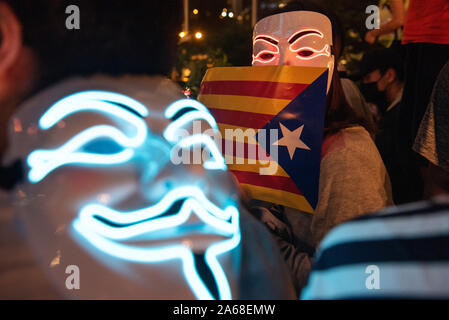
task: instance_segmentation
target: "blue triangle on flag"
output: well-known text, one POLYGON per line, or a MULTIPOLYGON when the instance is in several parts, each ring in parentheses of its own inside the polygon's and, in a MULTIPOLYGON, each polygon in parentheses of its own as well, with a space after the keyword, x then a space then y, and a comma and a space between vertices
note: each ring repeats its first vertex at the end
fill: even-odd
POLYGON ((288 174, 295 184, 305 197, 313 209, 316 209, 318 198, 321 152, 324 127, 324 120, 326 108, 326 94, 328 75, 328 70, 322 74, 264 126, 265 132, 264 137, 261 136, 261 131, 255 136, 258 142, 283 169, 288 174), (292 159, 287 147, 282 145, 277 146, 273 145, 277 140, 282 138, 281 124, 290 131, 294 131, 304 125, 300 138, 299 138, 310 150, 299 148, 295 148, 292 159), (270 129, 276 129, 278 133, 278 138, 270 137, 270 129), (277 154, 273 151, 277 148, 277 154), (266 147, 271 145, 271 149, 266 147))

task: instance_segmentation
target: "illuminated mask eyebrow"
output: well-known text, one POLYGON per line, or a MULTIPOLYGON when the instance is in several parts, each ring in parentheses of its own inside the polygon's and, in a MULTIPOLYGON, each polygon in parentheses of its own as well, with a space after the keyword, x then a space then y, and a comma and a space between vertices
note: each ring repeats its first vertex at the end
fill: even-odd
POLYGON ((45 130, 50 128, 65 117, 73 113, 85 110, 95 110, 108 112, 108 109, 103 107, 93 107, 85 102, 95 101, 99 101, 123 107, 124 106, 131 111, 142 117, 148 116, 148 110, 143 104, 131 98, 121 94, 104 91, 85 91, 70 95, 58 101, 49 108, 39 120, 39 124, 40 128, 45 130))
POLYGON ((301 29, 295 33, 288 39, 288 43, 292 44, 299 40, 304 38, 308 36, 318 36, 321 38, 325 37, 324 36, 323 33, 316 29, 301 29))
POLYGON ((320 50, 310 47, 301 47, 297 49, 293 49, 293 46, 299 41, 306 37, 313 36, 317 36, 323 39, 325 35, 320 31, 316 29, 301 29, 292 35, 288 40, 290 44, 289 49, 292 52, 297 53, 303 51, 310 51, 312 54, 309 56, 304 56, 296 55, 296 58, 303 60, 311 60, 321 56, 331 57, 330 46, 327 44, 320 50))
POLYGON ((58 167, 69 164, 85 164, 110 165, 123 163, 131 159, 134 154, 133 148, 137 148, 145 142, 148 132, 148 128, 142 117, 148 115, 148 110, 143 104, 131 98, 121 94, 103 91, 87 91, 73 94, 58 101, 49 108, 39 120, 39 127, 43 130, 48 130, 58 122, 71 114, 83 111, 92 111, 102 113, 129 122, 136 131, 131 137, 111 125, 96 125, 82 131, 58 148, 54 149, 38 149, 30 153, 27 159, 30 170, 27 176, 30 182, 37 183, 58 167), (123 151, 107 155, 80 151, 81 148, 91 141, 105 137, 111 139, 124 148, 123 151))
POLYGON ((257 41, 261 41, 268 42, 270 44, 278 46, 277 45, 279 44, 279 40, 269 35, 260 35, 255 37, 254 42, 255 44, 257 41))

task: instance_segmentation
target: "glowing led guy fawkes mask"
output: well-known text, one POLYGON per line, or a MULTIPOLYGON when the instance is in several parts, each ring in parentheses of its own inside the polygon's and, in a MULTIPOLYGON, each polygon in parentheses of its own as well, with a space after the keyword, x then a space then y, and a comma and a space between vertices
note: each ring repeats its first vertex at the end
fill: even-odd
POLYGON ((215 298, 232 299, 238 270, 233 264, 235 251, 240 242, 239 213, 237 206, 237 192, 220 153, 210 137, 202 134, 192 134, 182 137, 176 135, 177 128, 189 128, 193 120, 201 120, 205 126, 216 130, 216 122, 203 105, 193 100, 177 99, 178 89, 167 80, 149 78, 144 81, 125 78, 119 80, 94 76, 88 80, 73 80, 47 90, 23 105, 13 118, 10 130, 10 149, 6 159, 23 159, 27 166, 27 181, 16 190, 17 205, 31 241, 39 257, 59 291, 69 297, 86 298, 211 299, 215 298), (170 160, 171 151, 199 145, 210 151, 211 157, 199 165, 175 165, 170 160), (80 290, 68 290, 66 268, 75 265, 80 270, 80 290), (214 285, 209 284, 198 269, 202 265, 210 270, 214 285))
POLYGON ((285 65, 300 66, 325 67, 329 68, 329 75, 328 88, 329 88, 334 68, 335 59, 331 52, 333 43, 332 36, 332 27, 330 19, 322 14, 309 11, 293 11, 269 16, 259 21, 255 26, 253 36, 253 65, 285 65))

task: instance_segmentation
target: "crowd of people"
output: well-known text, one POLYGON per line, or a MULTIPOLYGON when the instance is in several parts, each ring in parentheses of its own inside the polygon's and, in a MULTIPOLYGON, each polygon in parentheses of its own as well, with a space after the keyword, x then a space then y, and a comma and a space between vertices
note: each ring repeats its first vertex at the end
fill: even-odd
MULTIPOLYGON (((304 28, 302 20, 311 21, 319 14, 317 25, 330 33, 322 35, 330 49, 329 56, 321 56, 317 66, 328 68, 329 76, 317 206, 313 215, 281 205, 242 197, 240 205, 241 250, 239 258, 233 256, 224 263, 233 297, 245 299, 278 299, 449 298, 449 2, 445 0, 393 0, 380 2, 382 21, 379 29, 368 31, 364 38, 373 47, 363 55, 358 73, 349 78, 341 76, 337 66, 344 47, 344 30, 336 15, 315 0, 292 0, 283 7, 261 18, 258 23, 276 16, 297 13, 297 19, 279 19, 282 30, 304 28)), ((59 227, 74 218, 70 210, 80 209, 76 201, 53 200, 51 189, 58 188, 59 195, 83 199, 98 186, 94 194, 100 196, 130 182, 122 175, 112 182, 113 171, 97 173, 93 170, 69 172, 39 187, 26 187, 26 156, 34 149, 51 146, 60 138, 40 136, 32 126, 34 113, 43 111, 42 102, 52 103, 77 90, 117 90, 151 106, 149 124, 161 138, 167 123, 161 106, 180 98, 174 83, 163 78, 170 70, 179 22, 176 5, 160 1, 109 1, 106 6, 100 1, 78 1, 83 13, 81 30, 64 29, 66 2, 0 0, 0 153, 5 165, 1 167, 2 209, 0 239, 8 258, 1 258, 0 297, 60 298, 61 290, 56 292, 33 261, 32 250, 45 257, 47 266, 53 264, 43 252, 58 249, 50 244, 63 233, 59 227), (22 239, 23 230, 17 225, 10 207, 20 201, 20 208, 46 207, 34 201, 40 196, 54 206, 68 207, 67 219, 58 223, 58 208, 51 209, 27 229, 34 244, 31 249, 22 239), (53 225, 42 239, 36 226, 40 223, 53 225), (20 195, 13 204, 9 198, 10 191, 20 195), (27 133, 26 143, 17 138, 18 132, 27 133), (76 184, 75 175, 91 182, 76 184)), ((231 177, 210 175, 207 170, 199 174, 197 168, 184 171, 165 164, 162 177, 147 172, 134 183, 141 187, 141 179, 148 179, 145 186, 152 190, 196 179, 203 181, 204 193, 218 205, 226 205, 222 194, 232 199, 239 187, 227 187, 231 177)), ((119 278, 116 286, 105 286, 120 293, 103 297, 161 297, 146 293, 132 277, 112 271, 98 263, 91 268, 119 278)), ((276 58, 270 56, 261 64, 311 66, 308 59, 297 59, 279 44, 276 58)), ((196 253, 195 257, 211 268, 205 282, 215 298, 229 297, 223 282, 210 280, 215 272, 206 256, 196 253)), ((184 298, 178 278, 173 277, 162 298, 184 298)), ((160 268, 142 276, 170 282, 168 273, 176 270, 160 268)), ((68 137, 95 118, 81 118, 73 130, 67 122, 68 137)), ((136 205, 135 196, 129 193, 130 201, 121 203, 121 209, 136 205)), ((272 33, 282 45, 291 35, 276 35, 272 33)), ((99 280, 92 292, 99 293, 104 283, 99 280)), ((155 196, 152 191, 145 199, 156 201, 155 196)), ((72 243, 66 252, 75 253, 72 243)), ((265 28, 264 35, 270 37, 270 30, 265 28)), ((76 296, 94 298, 92 294, 76 296)))
POLYGON ((446 1, 381 1, 380 8, 390 10, 391 18, 383 21, 380 28, 366 33, 365 41, 374 45, 377 39, 382 46, 365 53, 360 64, 360 72, 354 79, 360 81, 360 89, 377 124, 377 130, 374 140, 391 179, 393 201, 395 205, 375 213, 368 214, 337 227, 326 237, 317 253, 313 271, 302 297, 309 299, 350 298, 356 299, 372 297, 383 298, 447 298, 448 293, 445 288, 449 280, 447 269, 448 247, 448 218, 447 211, 448 173, 443 164, 448 159, 442 155, 448 147, 441 141, 447 139, 447 117, 442 110, 447 110, 448 83, 449 5, 446 1), (374 266, 382 279, 376 290, 365 290, 369 285, 363 283, 363 272, 374 266), (393 41, 386 41, 381 37, 389 32, 394 35, 393 41), (440 108, 437 116, 436 105, 440 108))

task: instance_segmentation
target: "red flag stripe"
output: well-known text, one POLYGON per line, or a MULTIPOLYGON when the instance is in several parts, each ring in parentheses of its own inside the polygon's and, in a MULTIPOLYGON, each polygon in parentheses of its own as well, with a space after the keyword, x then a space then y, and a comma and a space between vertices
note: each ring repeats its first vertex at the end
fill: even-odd
POLYGON ((248 143, 236 142, 238 141, 228 140, 222 139, 222 148, 221 150, 223 155, 239 157, 240 158, 251 159, 265 161, 274 161, 266 151, 264 148, 259 145, 251 145, 251 147, 248 143), (237 154, 237 150, 243 150, 243 154, 237 154))
POLYGON ((279 99, 288 99, 292 100, 298 96, 309 84, 291 83, 285 83, 262 81, 208 81, 202 83, 201 86, 200 94, 233 95, 238 96, 249 96, 279 99))
POLYGON ((298 188, 291 178, 287 177, 280 176, 264 175, 260 175, 259 173, 243 171, 231 170, 237 179, 241 184, 248 184, 263 187, 280 190, 287 191, 295 194, 302 195, 301 191, 298 188))
POLYGON ((229 110, 210 108, 208 108, 211 113, 214 117, 218 123, 228 124, 231 125, 250 128, 259 129, 263 128, 274 116, 270 115, 257 113, 240 111, 229 110))
MULTIPOLYGON (((252 159, 264 161, 274 161, 274 159, 270 157, 269 153, 261 146, 258 144, 255 149, 257 149, 257 154, 249 154, 249 144, 231 140, 227 140, 222 137, 222 146, 221 153, 224 155, 233 156, 237 156, 235 151, 240 150, 244 150, 242 155, 237 155, 240 157, 247 159, 252 159), (233 147, 226 147, 226 140, 228 144, 233 145, 233 147)), ((328 152, 329 143, 328 139, 324 139, 322 148, 321 157, 321 161, 328 152)), ((332 140, 334 139, 329 139, 332 140)))

